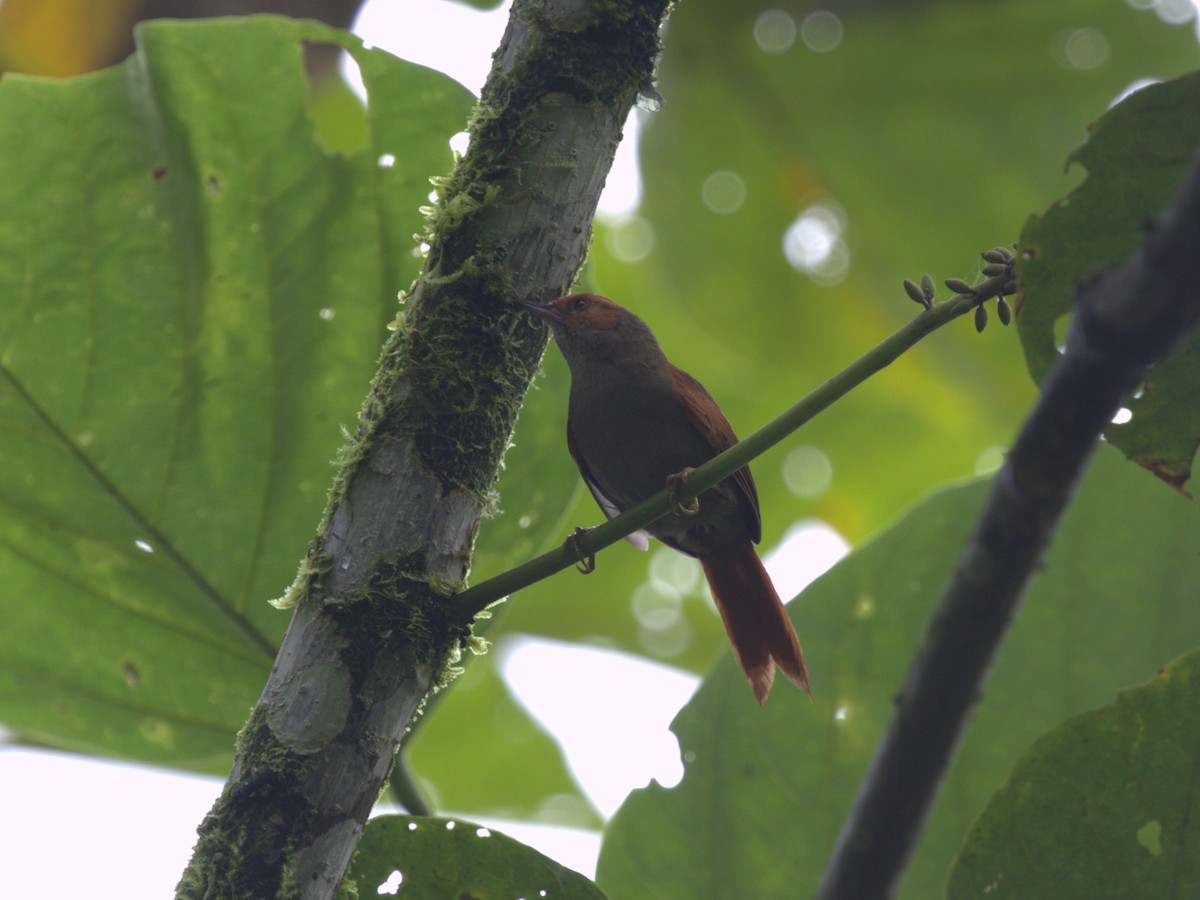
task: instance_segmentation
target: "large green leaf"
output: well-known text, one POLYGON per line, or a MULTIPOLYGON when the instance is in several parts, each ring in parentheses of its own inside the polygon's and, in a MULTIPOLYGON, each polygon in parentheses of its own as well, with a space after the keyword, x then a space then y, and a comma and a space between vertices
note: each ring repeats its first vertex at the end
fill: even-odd
POLYGON ((1078 716, 1045 735, 1025 753, 1002 789, 994 796, 971 831, 950 875, 948 895, 955 898, 987 897, 1032 900, 1069 897, 1107 898, 1150 897, 1184 898, 1200 895, 1200 835, 1194 790, 1200 747, 1200 718, 1196 701, 1200 691, 1200 652, 1193 652, 1167 667, 1147 684, 1123 692, 1114 705, 1078 716))
POLYGON ((138 31, 138 53, 120 67, 68 82, 6 76, 0 84, 0 330, 0 561, 6 585, 5 626, 0 632, 0 720, 23 735, 56 745, 132 758, 218 769, 226 768, 235 736, 264 681, 287 618, 266 604, 285 587, 321 514, 342 425, 352 424, 397 298, 419 265, 412 239, 430 176, 450 166, 446 139, 464 124, 471 97, 442 75, 401 62, 321 25, 278 18, 147 24, 138 31), (302 41, 337 42, 354 55, 370 93, 366 145, 353 152, 327 153, 314 135, 301 59, 302 41))
MULTIPOLYGON (((674 723, 686 767, 682 782, 671 790, 655 785, 632 794, 608 826, 597 881, 612 898, 803 897, 812 894, 891 709, 925 621, 985 497, 986 483, 975 483, 936 494, 810 587, 793 605, 792 614, 809 658, 814 700, 810 701, 782 682, 760 712, 730 657, 723 660, 674 723)), ((1067 715, 1106 702, 1121 687, 1144 679, 1165 661, 1200 643, 1200 567, 1193 550, 1200 542, 1200 517, 1193 506, 1166 492, 1107 450, 1100 454, 1050 553, 998 660, 984 700, 956 759, 905 882, 905 896, 924 898, 940 894, 947 869, 968 827, 1029 741, 1067 715)))
POLYGON ((403 898, 545 898, 549 900, 604 900, 604 896, 589 879, 507 836, 486 827, 458 819, 381 816, 369 820, 347 878, 355 883, 361 897, 387 893, 403 898))
MULTIPOLYGON (((1127 98, 1094 123, 1091 138, 1069 158, 1087 169, 1087 180, 1071 194, 1028 222, 1021 235, 1022 252, 1019 272, 1025 301, 1019 307, 1020 332, 1031 372, 1040 380, 1055 360, 1064 331, 1057 321, 1070 313, 1077 287, 1088 278, 1124 264, 1143 239, 1145 224, 1162 211, 1200 147, 1200 72, 1170 82, 1148 86, 1127 98)), ((1106 438, 1129 456, 1179 489, 1190 479, 1192 461, 1200 439, 1200 337, 1193 335, 1182 349, 1149 374, 1138 396, 1127 402, 1133 418, 1106 430, 1106 438)))

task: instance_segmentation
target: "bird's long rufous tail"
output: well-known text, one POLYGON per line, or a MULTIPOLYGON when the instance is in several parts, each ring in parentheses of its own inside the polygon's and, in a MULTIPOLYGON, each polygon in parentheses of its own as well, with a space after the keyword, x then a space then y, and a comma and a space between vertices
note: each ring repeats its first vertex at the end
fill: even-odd
POLYGON ((782 603, 751 541, 747 538, 744 542, 736 542, 699 558, 733 648, 735 657, 743 670, 760 705, 765 702, 773 682, 776 663, 796 686, 810 694, 808 676, 799 640, 782 603))

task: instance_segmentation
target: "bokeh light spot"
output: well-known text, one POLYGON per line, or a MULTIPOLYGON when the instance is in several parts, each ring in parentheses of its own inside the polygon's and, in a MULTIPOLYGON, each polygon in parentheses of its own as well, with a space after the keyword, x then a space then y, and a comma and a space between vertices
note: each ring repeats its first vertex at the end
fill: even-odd
POLYGON ((605 235, 605 245, 609 251, 618 261, 631 264, 640 262, 647 258, 654 248, 656 241, 656 235, 653 228, 648 221, 638 216, 628 216, 615 221, 607 228, 605 235))
POLYGON ((716 213, 725 215, 735 212, 744 204, 746 197, 746 187, 744 181, 737 173, 729 171, 719 171, 713 173, 706 178, 701 188, 701 197, 706 207, 716 213))
POLYGON ((823 494, 829 489, 832 479, 832 465, 827 455, 817 447, 807 445, 798 447, 789 452, 783 463, 783 478, 788 487, 795 495, 806 498, 814 498, 823 494))
POLYGON ((1085 27, 1065 32, 1061 32, 1056 36, 1053 51, 1054 60, 1064 68, 1082 71, 1089 71, 1098 68, 1107 61, 1109 54, 1109 43, 1104 34, 1095 28, 1085 27))
POLYGON ((805 17, 800 28, 801 40, 807 48, 815 52, 823 53, 833 51, 841 42, 844 35, 844 27, 841 19, 835 14, 826 10, 818 10, 805 17))
POLYGON ((754 25, 754 38, 759 47, 765 52, 776 55, 784 53, 792 47, 798 34, 794 18, 787 12, 777 9, 769 9, 760 14, 756 19, 754 25))
POLYGON ((844 228, 844 216, 839 208, 826 202, 809 206, 787 227, 782 240, 782 248, 785 258, 794 269, 807 275, 820 285, 829 286, 839 283, 849 271, 850 252, 843 238, 844 228))
POLYGON ((1180 25, 1191 21, 1196 15, 1196 9, 1193 0, 1157 0, 1153 4, 1153 9, 1160 20, 1167 24, 1180 25))

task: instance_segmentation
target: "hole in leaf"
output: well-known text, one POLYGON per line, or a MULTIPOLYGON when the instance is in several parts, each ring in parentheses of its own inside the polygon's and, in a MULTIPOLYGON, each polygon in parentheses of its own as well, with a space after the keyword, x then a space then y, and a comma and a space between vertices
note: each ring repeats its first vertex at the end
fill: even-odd
POLYGON ((1059 353, 1064 352, 1073 320, 1073 314, 1065 314, 1056 319, 1053 325, 1054 345, 1059 353))
POLYGON ((385 881, 378 886, 377 891, 378 895, 393 895, 397 894, 403 881, 403 876, 399 869, 393 871, 385 881))
POLYGON ((131 688, 136 688, 141 686, 142 682, 142 677, 139 668, 130 660, 126 659, 121 661, 120 665, 122 674, 127 684, 131 688))
POLYGON ((1158 856, 1162 854, 1161 837, 1161 824, 1156 820, 1151 820, 1141 827, 1136 833, 1138 843, 1149 851, 1151 855, 1158 856))

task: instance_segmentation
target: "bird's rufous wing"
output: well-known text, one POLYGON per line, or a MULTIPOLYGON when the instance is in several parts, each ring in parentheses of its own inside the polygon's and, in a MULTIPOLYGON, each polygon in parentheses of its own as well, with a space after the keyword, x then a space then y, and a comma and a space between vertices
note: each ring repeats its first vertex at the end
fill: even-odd
MULTIPOLYGON (((677 367, 671 366, 671 375, 689 421, 705 439, 717 454, 735 445, 738 440, 731 425, 713 398, 695 378, 677 367)), ((753 542, 758 543, 761 538, 761 519, 756 489, 749 467, 744 465, 731 476, 745 501, 742 507, 745 524, 753 542)))

